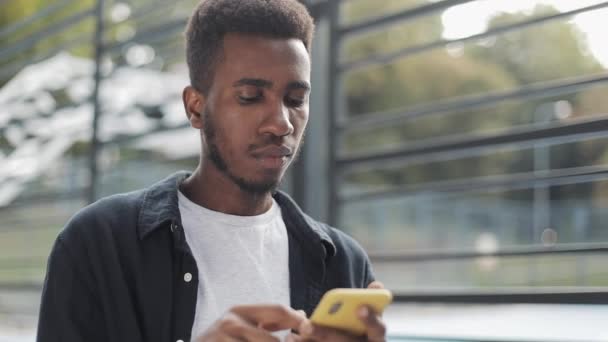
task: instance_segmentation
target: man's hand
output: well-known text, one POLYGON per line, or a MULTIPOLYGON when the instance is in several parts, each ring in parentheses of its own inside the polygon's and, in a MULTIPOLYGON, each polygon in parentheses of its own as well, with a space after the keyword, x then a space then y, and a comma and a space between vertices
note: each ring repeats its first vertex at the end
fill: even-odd
POLYGON ((204 333, 196 339, 197 342, 218 341, 279 341, 279 339, 270 333, 276 331, 290 329, 299 330, 300 326, 307 321, 303 313, 282 305, 244 305, 234 307, 227 312, 224 316, 217 321, 204 333))
MULTIPOLYGON (((375 313, 372 308, 365 306, 359 308, 357 313, 359 317, 363 322, 367 328, 365 336, 354 336, 339 330, 329 328, 316 325, 307 320, 303 321, 300 326, 299 335, 291 334, 287 337, 287 341, 367 341, 374 342, 386 340, 386 327, 379 314, 375 313)), ((379 289, 384 288, 382 283, 375 281, 370 284, 367 288, 374 288, 379 289)))

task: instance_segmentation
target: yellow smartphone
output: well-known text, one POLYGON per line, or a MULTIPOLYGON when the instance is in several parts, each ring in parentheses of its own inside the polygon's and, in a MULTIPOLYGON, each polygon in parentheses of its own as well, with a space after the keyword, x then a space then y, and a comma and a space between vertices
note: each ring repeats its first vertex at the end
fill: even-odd
POLYGON ((386 289, 365 289, 337 288, 326 292, 310 318, 313 323, 324 326, 344 330, 355 335, 362 335, 366 332, 366 328, 362 321, 357 317, 357 309, 363 305, 367 305, 373 308, 376 313, 381 313, 392 300, 392 293, 386 289))

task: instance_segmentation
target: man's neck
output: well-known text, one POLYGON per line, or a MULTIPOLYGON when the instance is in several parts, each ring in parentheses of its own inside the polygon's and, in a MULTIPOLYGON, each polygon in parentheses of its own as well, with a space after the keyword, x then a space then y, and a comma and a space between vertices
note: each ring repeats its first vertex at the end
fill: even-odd
POLYGON ((233 215, 246 216, 252 216, 261 214, 269 210, 272 204, 272 197, 270 192, 257 194, 253 194, 243 190, 222 172, 213 167, 204 168, 200 166, 180 185, 180 191, 193 202, 208 209, 215 211, 233 215))

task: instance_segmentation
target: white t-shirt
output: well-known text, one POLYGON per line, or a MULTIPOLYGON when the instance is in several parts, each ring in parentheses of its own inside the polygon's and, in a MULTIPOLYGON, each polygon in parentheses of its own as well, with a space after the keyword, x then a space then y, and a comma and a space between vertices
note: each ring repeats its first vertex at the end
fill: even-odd
POLYGON ((261 215, 253 216, 236 216, 210 210, 194 203, 179 191, 178 199, 182 222, 187 242, 193 254, 199 272, 196 309, 192 333, 193 341, 229 309, 235 305, 267 303, 290 305, 289 269, 288 264, 288 241, 286 227, 282 217, 280 208, 274 200, 270 209, 261 215))

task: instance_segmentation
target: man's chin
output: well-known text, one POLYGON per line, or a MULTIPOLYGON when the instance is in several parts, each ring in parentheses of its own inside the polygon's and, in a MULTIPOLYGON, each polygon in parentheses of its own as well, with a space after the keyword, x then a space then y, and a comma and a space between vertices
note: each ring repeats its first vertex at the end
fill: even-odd
POLYGON ((278 178, 262 180, 246 180, 242 178, 238 179, 234 179, 236 183, 240 189, 251 194, 255 194, 257 195, 271 193, 276 191, 280 185, 282 179, 278 178))

